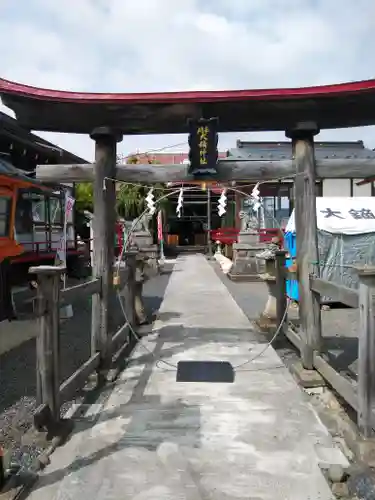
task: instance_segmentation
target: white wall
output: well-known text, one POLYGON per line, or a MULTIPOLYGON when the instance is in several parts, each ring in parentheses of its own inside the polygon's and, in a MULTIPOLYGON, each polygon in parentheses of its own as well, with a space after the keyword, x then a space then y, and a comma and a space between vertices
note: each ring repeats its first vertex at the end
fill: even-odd
POLYGON ((322 179, 322 191, 323 197, 351 197, 351 184, 350 179, 322 179))
POLYGON ((354 179, 353 182, 353 196, 363 196, 370 197, 371 195, 371 189, 372 183, 369 183, 361 186, 357 186, 355 183, 363 179, 354 179))
POLYGON ((357 186, 356 183, 362 179, 355 180, 351 181, 351 179, 323 179, 322 184, 322 192, 324 197, 350 197, 352 194, 354 197, 363 196, 371 196, 371 183, 366 184, 362 186, 357 186))

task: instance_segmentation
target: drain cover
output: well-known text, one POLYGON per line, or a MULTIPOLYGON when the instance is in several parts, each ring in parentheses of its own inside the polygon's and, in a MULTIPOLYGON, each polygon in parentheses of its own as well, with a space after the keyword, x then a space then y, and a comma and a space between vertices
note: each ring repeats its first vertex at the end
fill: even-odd
POLYGON ((233 383, 235 378, 233 366, 227 361, 179 361, 177 365, 177 369, 176 382, 200 382, 223 383, 233 383))

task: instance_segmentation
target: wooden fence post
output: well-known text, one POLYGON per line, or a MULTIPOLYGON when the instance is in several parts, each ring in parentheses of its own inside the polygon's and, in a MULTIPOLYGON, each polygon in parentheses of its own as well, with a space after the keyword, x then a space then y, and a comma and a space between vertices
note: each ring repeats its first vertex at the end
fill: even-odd
POLYGON ((286 309, 287 307, 286 282, 285 258, 287 252, 284 250, 280 250, 275 252, 275 269, 277 289, 276 302, 276 308, 277 322, 280 326, 280 330, 285 334, 286 332, 288 321, 286 309))
POLYGON ((136 324, 140 326, 148 323, 148 320, 144 305, 143 296, 143 287, 145 280, 145 272, 146 260, 144 254, 138 251, 136 258, 136 263, 135 278, 134 287, 135 309, 135 318, 136 324))
POLYGON ((107 127, 101 127, 94 130, 91 134, 91 138, 95 140, 95 165, 94 188, 94 210, 93 227, 94 231, 93 258, 94 263, 93 276, 102 279, 102 293, 94 295, 92 299, 92 354, 100 351, 100 362, 98 370, 98 382, 103 383, 111 364, 111 339, 109 333, 110 315, 109 304, 114 294, 113 277, 114 250, 116 211, 116 188, 114 179, 116 175, 116 144, 122 140, 122 135, 107 127))
POLYGON ((357 268, 360 281, 359 288, 359 316, 360 320, 359 329, 358 352, 358 426, 362 435, 366 438, 373 436, 373 411, 375 399, 375 305, 375 266, 369 267, 357 268))
POLYGON ((321 339, 321 325, 320 296, 314 292, 310 290, 310 272, 319 276, 316 210, 316 184, 315 161, 313 138, 319 131, 317 124, 308 122, 299 124, 293 130, 287 131, 286 135, 292 139, 293 153, 293 160, 295 164, 296 174, 294 186, 295 208, 295 222, 297 245, 297 270, 299 294, 299 306, 301 327, 302 349, 301 353, 303 368, 313 370, 313 357, 314 351, 320 351, 321 339))
POLYGON ((60 379, 60 294, 61 274, 66 271, 65 266, 39 266, 30 268, 29 273, 37 275, 38 287, 37 291, 38 303, 37 311, 40 323, 40 330, 36 341, 37 345, 37 405, 47 404, 50 410, 53 423, 58 423, 60 419, 60 399, 59 397, 60 379))
POLYGON ((125 253, 126 264, 127 268, 126 279, 125 307, 126 313, 130 324, 133 329, 136 325, 135 302, 135 288, 136 266, 136 258, 137 252, 130 251, 125 253))

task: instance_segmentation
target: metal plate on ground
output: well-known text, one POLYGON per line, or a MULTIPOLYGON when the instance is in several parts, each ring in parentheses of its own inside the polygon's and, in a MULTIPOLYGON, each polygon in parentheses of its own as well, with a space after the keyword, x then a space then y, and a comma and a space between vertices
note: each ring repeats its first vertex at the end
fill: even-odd
POLYGON ((177 365, 177 369, 176 382, 199 382, 222 383, 233 383, 235 378, 233 366, 227 361, 179 361, 177 365))

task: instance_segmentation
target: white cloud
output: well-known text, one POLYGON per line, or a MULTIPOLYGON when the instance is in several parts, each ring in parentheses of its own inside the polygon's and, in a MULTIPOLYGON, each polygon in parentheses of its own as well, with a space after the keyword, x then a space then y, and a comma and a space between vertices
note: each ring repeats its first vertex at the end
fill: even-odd
MULTIPOLYGON (((32 0, 24 2, 0 0, 0 76, 38 86, 83 91, 158 91, 196 89, 221 89, 300 86, 373 78, 375 15, 375 3, 371 0, 254 0, 32 0)), ((180 136, 124 137, 120 147, 121 152, 150 149, 184 141, 180 136)), ((93 145, 88 137, 56 134, 41 134, 62 146, 89 159, 93 158, 93 145)), ((370 147, 375 147, 375 128, 369 127, 365 129, 326 131, 321 134, 320 139, 363 139, 370 147)), ((222 134, 221 148, 233 147, 236 138, 249 138, 248 134, 222 134)), ((283 139, 283 134, 250 134, 257 139, 283 139)))

